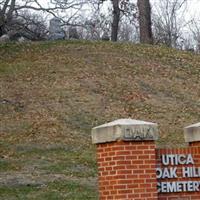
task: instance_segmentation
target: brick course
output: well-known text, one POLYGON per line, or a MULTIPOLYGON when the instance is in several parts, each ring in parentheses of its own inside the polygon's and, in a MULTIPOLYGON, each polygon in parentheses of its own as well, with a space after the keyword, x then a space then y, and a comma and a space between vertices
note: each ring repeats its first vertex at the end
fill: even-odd
MULTIPOLYGON (((161 155, 172 154, 192 154, 195 163, 195 167, 200 167, 200 142, 190 143, 189 148, 167 149, 157 149, 153 141, 133 142, 129 142, 119 141, 117 142, 113 142, 102 144, 97 144, 97 155, 99 175, 99 183, 100 199, 103 200, 111 199, 132 200, 200 200, 200 193, 198 192, 165 193, 157 193, 157 181, 155 173, 156 166, 161 168, 165 167, 161 163, 161 155)), ((175 181, 200 181, 200 178, 182 178, 178 177, 180 178, 161 180, 166 182, 175 181)), ((178 170, 179 172, 184 165, 178 165, 178 170)))
POLYGON ((97 144, 97 154, 99 174, 99 184, 100 198, 101 200, 108 199, 119 199, 123 200, 127 199, 142 200, 156 200, 158 199, 156 187, 157 184, 155 172, 156 163, 155 162, 156 158, 155 153, 155 146, 154 141, 138 142, 128 142, 120 141, 118 142, 114 142, 103 144, 97 144))

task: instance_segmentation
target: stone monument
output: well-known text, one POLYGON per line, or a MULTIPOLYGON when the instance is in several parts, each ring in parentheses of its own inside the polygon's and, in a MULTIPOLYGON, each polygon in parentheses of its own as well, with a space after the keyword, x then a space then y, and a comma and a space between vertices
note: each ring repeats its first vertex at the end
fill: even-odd
POLYGON ((50 20, 49 33, 49 39, 52 40, 61 40, 65 38, 65 34, 62 28, 61 27, 61 21, 57 18, 53 18, 50 20))

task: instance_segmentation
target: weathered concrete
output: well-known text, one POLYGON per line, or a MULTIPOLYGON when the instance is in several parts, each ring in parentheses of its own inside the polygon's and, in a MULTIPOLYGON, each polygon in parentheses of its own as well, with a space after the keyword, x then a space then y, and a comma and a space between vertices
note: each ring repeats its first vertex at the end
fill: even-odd
POLYGON ((158 138, 158 131, 157 124, 149 122, 142 121, 129 119, 121 119, 96 127, 92 129, 92 142, 95 144, 99 143, 103 143, 117 141, 136 141, 157 140, 158 138))
POLYGON ((200 122, 186 127, 184 129, 184 133, 185 141, 188 142, 199 142, 200 140, 200 122))

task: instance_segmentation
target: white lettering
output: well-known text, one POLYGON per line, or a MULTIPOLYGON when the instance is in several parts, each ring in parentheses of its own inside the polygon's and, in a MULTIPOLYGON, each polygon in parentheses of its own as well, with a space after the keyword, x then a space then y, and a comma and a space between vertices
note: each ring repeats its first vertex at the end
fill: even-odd
POLYGON ((173 167, 175 168, 170 168, 171 179, 172 178, 177 178, 178 177, 176 173, 177 171, 177 167, 173 167))
POLYGON ((187 177, 191 177, 190 172, 190 167, 183 167, 182 169, 182 173, 184 178, 187 177))
POLYGON ((162 168, 164 169, 158 168, 156 169, 157 179, 161 179, 162 177, 162 179, 169 178, 176 178, 178 177, 176 173, 177 171, 177 167, 173 167, 175 168, 162 168))
POLYGON ((193 182, 192 181, 188 181, 188 191, 193 191, 193 182))
POLYGON ((162 161, 162 164, 165 165, 169 165, 169 159, 167 155, 162 155, 162 159, 161 157, 162 161))
POLYGON ((193 167, 184 167, 182 168, 182 172, 184 179, 185 177, 192 178, 199 178, 200 176, 200 167, 197 168, 193 167))
POLYGON ((184 165, 185 164, 186 156, 187 155, 180 155, 178 161, 178 163, 184 165))
POLYGON ((159 194, 160 193, 187 192, 196 192, 200 191, 200 181, 192 181, 191 177, 192 178, 200 178, 200 167, 195 167, 190 165, 194 165, 194 161, 192 155, 190 154, 167 154, 165 155, 161 155, 161 160, 162 164, 167 167, 165 167, 156 169, 156 173, 157 179, 163 179, 178 178, 177 174, 181 176, 181 169, 178 167, 173 167, 171 166, 180 165, 189 165, 189 167, 185 166, 182 167, 182 178, 190 178, 189 181, 165 182, 161 182, 157 185, 159 194))
POLYGON ((165 154, 167 155, 162 155, 161 158, 162 164, 165 165, 180 165, 178 164, 183 165, 194 164, 194 162, 193 158, 191 154, 186 155, 182 154, 178 155, 174 154, 176 155, 172 154, 165 154))
POLYGON ((158 186, 158 192, 161 193, 170 193, 174 192, 172 193, 179 192, 195 192, 200 191, 200 182, 196 181, 179 181, 177 182, 162 182, 158 183, 157 188, 158 186))
POLYGON ((199 191, 199 189, 200 183, 196 181, 194 182, 193 183, 194 187, 194 191, 199 191))
POLYGON ((194 164, 194 162, 193 158, 191 154, 189 154, 186 161, 186 164, 194 164))
POLYGON ((160 168, 156 168, 156 175, 157 179, 160 179, 162 176, 162 170, 160 168))
POLYGON ((167 183, 167 188, 168 188, 167 192, 175 192, 176 190, 176 182, 172 182, 171 184, 169 183, 167 183))

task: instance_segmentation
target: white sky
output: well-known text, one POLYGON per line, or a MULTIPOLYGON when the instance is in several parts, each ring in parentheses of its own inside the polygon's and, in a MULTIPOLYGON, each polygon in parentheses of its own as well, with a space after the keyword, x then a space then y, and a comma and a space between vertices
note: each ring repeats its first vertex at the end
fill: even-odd
MULTIPOLYGON (((185 13, 186 20, 190 20, 190 19, 194 18, 198 20, 200 20, 200 0, 186 0, 188 1, 187 5, 187 9, 185 13)), ((150 0, 152 7, 153 8, 155 8, 157 2, 158 3, 160 1, 166 1, 164 0, 150 0)), ((47 5, 50 0, 38 0, 42 5, 47 6, 47 5)), ((134 3, 134 1, 137 2, 137 0, 132 0, 134 3)), ((109 2, 109 0, 106 1, 109 2)), ((70 10, 66 11, 69 12, 69 11, 70 10)), ((106 8, 106 3, 105 6, 106 8)))
MULTIPOLYGON (((188 16, 185 16, 189 19, 190 18, 199 18, 200 20, 200 0, 188 0, 187 5, 187 10, 186 15, 188 16)), ((159 0, 150 0, 150 1, 152 5, 152 6, 158 2, 161 0, 159 0)), ((166 1, 164 0, 162 0, 162 1, 166 1)))
MULTIPOLYGON (((192 15, 198 13, 196 14, 200 14, 200 0, 188 0, 188 10, 192 15)), ((47 2, 50 2, 47 0, 39 0, 39 2, 43 5, 47 5, 47 2)), ((156 2, 161 1, 159 0, 150 0, 150 1, 153 7, 153 4, 158 3, 156 2)), ((162 0, 162 1, 166 1, 164 0, 162 0)))

